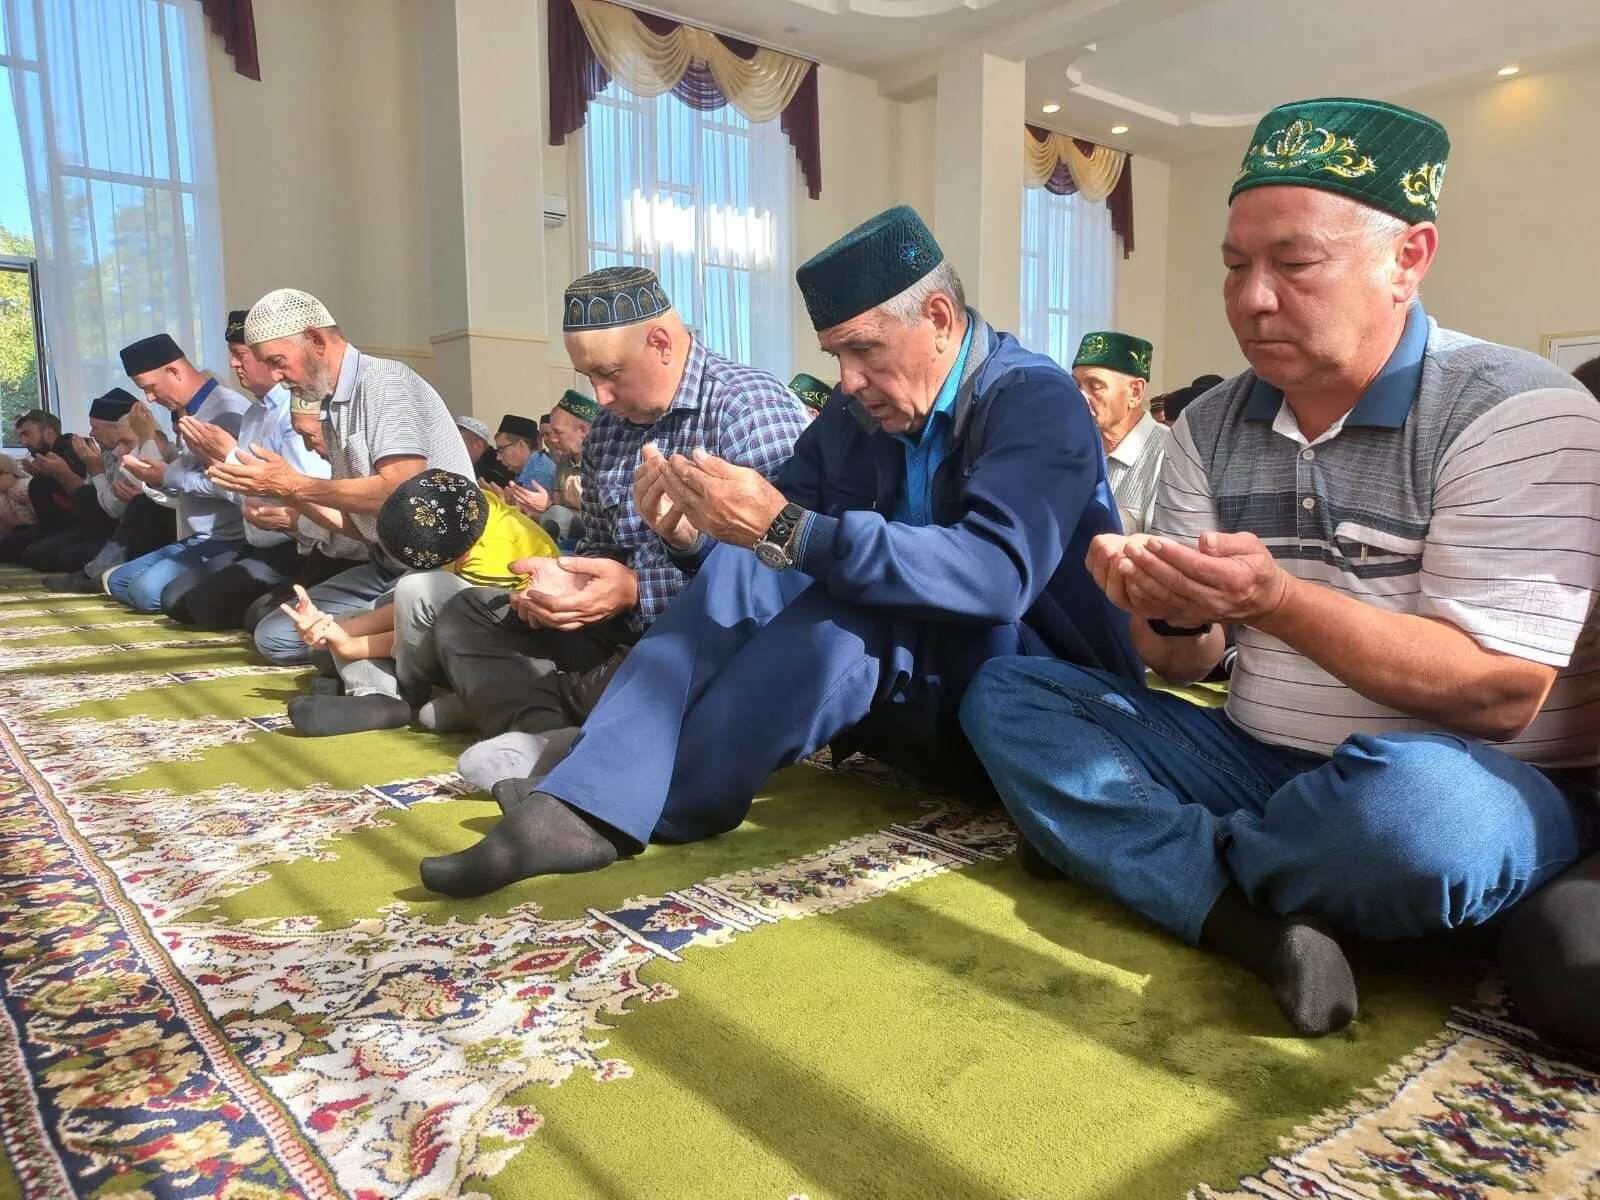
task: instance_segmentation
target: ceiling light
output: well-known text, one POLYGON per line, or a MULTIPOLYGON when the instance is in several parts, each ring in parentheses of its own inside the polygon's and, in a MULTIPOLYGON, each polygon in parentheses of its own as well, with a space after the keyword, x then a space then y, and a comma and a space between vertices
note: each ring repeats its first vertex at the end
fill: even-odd
POLYGON ((1502 77, 1508 77, 1513 76, 1519 73, 1520 68, 1515 65, 1509 65, 1503 67, 1498 70, 1497 74, 1502 77))
POLYGON ((1042 106, 1042 112, 1046 114, 1053 114, 1059 112, 1061 106, 1057 103, 1049 103, 1042 106))
POLYGON ((1120 124, 1112 127, 1111 132, 1115 135, 1125 134, 1129 131, 1129 127, 1126 125, 1120 124))

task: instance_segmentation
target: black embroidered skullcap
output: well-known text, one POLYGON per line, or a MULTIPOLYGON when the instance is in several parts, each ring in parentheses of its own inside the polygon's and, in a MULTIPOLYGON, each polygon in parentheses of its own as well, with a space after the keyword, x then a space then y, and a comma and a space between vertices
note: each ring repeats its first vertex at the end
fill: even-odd
POLYGON ((225 331, 225 341, 230 344, 243 344, 248 342, 244 332, 245 322, 248 315, 248 310, 233 310, 228 313, 225 331))
POLYGON ((397 487, 383 504, 376 519, 379 544, 393 558, 413 570, 432 570, 451 564, 472 548, 482 535, 488 522, 489 504, 475 482, 437 467, 420 472, 397 487))
POLYGON ((539 429, 538 422, 531 418, 515 415, 506 415, 502 420, 497 432, 526 440, 530 445, 537 444, 539 429))
POLYGON ((672 305, 653 271, 640 266, 619 266, 600 269, 576 279, 566 290, 564 301, 563 332, 580 332, 624 326, 652 319, 669 311, 672 305))
POLYGON ((902 204, 874 216, 804 263, 795 274, 815 331, 830 328, 876 308, 926 277, 945 260, 944 252, 916 211, 902 204))
POLYGON ((122 419, 139 401, 132 394, 119 387, 115 387, 91 402, 89 413, 90 419, 112 422, 122 419))
POLYGON ((169 334, 161 333, 135 342, 123 348, 119 354, 125 371, 130 378, 160 368, 186 356, 169 334))

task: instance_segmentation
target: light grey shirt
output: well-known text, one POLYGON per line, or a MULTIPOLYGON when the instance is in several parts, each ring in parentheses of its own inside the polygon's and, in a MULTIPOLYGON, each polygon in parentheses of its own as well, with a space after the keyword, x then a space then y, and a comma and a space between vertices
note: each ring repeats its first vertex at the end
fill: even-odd
MULTIPOLYGON (((239 445, 247 450, 258 445, 283 457, 294 470, 316 478, 328 478, 330 471, 328 463, 306 447, 303 439, 292 430, 288 388, 278 383, 261 400, 253 400, 249 410, 242 419, 237 437, 239 445)), ((252 547, 263 548, 284 543, 292 537, 288 533, 266 530, 244 521, 244 536, 252 547)), ((228 497, 242 506, 245 498, 236 493, 219 489, 219 494, 228 497)), ((230 452, 226 461, 236 463, 240 458, 236 449, 230 452)))
MULTIPOLYGON (((239 505, 206 476, 206 461, 181 445, 178 455, 168 463, 160 490, 173 499, 176 507, 178 540, 201 537, 243 541, 244 523, 239 505)), ((239 393, 217 383, 209 392, 194 415, 195 419, 216 425, 237 437, 244 416, 251 406, 251 401, 239 393)))
POLYGON ((1121 512, 1124 534, 1144 532, 1148 529, 1154 504, 1160 467, 1165 455, 1169 431, 1149 413, 1145 412, 1141 419, 1107 457, 1108 480, 1121 512))
MULTIPOLYGON (((334 393, 323 407, 323 428, 334 480, 373 477, 380 460, 397 456, 421 456, 430 468, 440 468, 471 479, 476 475, 455 420, 436 391, 409 367, 396 361, 365 355, 347 344, 334 393)), ((376 514, 351 513, 351 519, 365 540, 376 543, 376 514)))

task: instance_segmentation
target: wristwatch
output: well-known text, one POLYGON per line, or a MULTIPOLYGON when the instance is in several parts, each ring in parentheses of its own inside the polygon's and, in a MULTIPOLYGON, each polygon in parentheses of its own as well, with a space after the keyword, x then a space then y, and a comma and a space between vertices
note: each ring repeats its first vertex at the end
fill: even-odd
POLYGON ((806 511, 798 505, 789 502, 780 512, 762 538, 752 549, 761 564, 773 570, 783 570, 795 565, 790 549, 790 543, 806 511))

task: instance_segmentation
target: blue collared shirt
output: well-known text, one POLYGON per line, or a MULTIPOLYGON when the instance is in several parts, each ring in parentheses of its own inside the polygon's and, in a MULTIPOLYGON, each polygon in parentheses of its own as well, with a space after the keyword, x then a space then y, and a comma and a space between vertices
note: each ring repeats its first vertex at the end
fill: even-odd
MULTIPOLYGON (((1419 300, 1410 305, 1401 338, 1384 366, 1362 394, 1358 402, 1323 438, 1330 437, 1342 428, 1355 427, 1399 428, 1404 425, 1419 391, 1429 331, 1428 321, 1419 300)), ((1244 413, 1245 420, 1275 422, 1283 405, 1283 392, 1256 377, 1251 387, 1244 413)))
POLYGON ((919 440, 900 434, 892 435, 905 446, 906 472, 904 489, 891 520, 923 528, 932 523, 931 498, 933 480, 949 449, 955 403, 971 344, 974 325, 970 320, 957 357, 945 380, 919 440))

